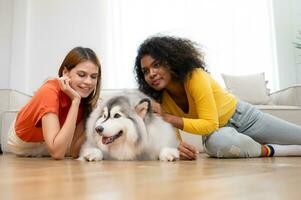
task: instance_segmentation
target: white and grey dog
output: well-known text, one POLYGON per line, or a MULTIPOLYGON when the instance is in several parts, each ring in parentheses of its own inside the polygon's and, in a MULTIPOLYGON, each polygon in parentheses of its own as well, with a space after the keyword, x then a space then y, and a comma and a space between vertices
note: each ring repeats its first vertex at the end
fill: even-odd
POLYGON ((174 128, 160 117, 152 113, 150 99, 139 93, 139 94, 132 96, 127 95, 115 96, 109 99, 104 103, 98 106, 91 114, 88 119, 86 128, 87 140, 81 148, 79 160, 96 161, 105 159, 122 160, 150 160, 173 161, 179 159, 179 152, 177 149, 178 142, 176 136, 174 128))

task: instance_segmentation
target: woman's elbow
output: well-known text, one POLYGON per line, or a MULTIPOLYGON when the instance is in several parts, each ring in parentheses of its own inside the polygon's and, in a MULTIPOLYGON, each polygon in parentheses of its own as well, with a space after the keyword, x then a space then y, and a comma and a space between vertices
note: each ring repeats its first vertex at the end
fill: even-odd
POLYGON ((65 155, 64 153, 57 151, 50 151, 50 154, 52 158, 56 160, 60 160, 64 159, 65 155))
POLYGON ((219 129, 219 122, 218 121, 214 123, 214 127, 215 131, 219 129))
POLYGON ((218 130, 219 128, 219 123, 216 121, 212 121, 214 122, 211 122, 210 126, 210 130, 207 132, 210 134, 218 130))
POLYGON ((63 160, 64 158, 64 156, 58 155, 51 155, 53 159, 58 160, 63 160))

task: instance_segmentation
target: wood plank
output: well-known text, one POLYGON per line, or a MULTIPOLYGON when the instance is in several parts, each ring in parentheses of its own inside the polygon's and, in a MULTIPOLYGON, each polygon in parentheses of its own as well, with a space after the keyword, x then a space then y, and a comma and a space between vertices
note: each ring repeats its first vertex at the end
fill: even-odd
POLYGON ((85 162, 69 159, 58 161, 48 158, 22 158, 7 154, 0 156, 0 199, 6 200, 25 199, 41 199, 46 200, 51 199, 105 199, 109 200, 114 199, 199 199, 257 199, 261 198, 268 199, 300 199, 301 195, 301 157, 268 158, 238 159, 213 159, 201 154, 196 161, 179 161, 170 163, 157 161, 113 161, 85 162))

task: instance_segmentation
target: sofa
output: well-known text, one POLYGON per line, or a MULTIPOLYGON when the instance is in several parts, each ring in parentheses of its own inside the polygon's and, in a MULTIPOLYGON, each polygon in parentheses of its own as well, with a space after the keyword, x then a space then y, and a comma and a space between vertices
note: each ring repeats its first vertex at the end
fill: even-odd
MULTIPOLYGON (((301 126, 301 85, 295 85, 290 87, 274 92, 268 95, 269 97, 269 103, 265 105, 254 105, 264 112, 268 113, 301 126)), ((11 124, 16 115, 17 111, 31 98, 31 96, 14 90, 0 90, 0 113, 1 127, 0 125, 1 135, 0 139, 2 150, 5 152, 7 152, 6 144, 8 131, 11 124)), ((189 134, 182 131, 180 131, 183 140, 193 145, 201 152, 203 151, 202 140, 201 136, 189 134)), ((101 95, 102 98, 106 98, 111 96, 115 94, 121 90, 102 90, 101 95)), ((125 90, 127 94, 131 95, 137 90, 125 90)))
POLYGON ((14 119, 16 115, 16 114, 21 107, 26 104, 26 103, 31 97, 31 96, 21 92, 15 90, 7 89, 0 89, 0 137, 1 147, 4 152, 8 151, 7 150, 6 145, 7 138, 7 134, 10 125, 14 119))
POLYGON ((294 85, 271 93, 268 87, 268 82, 265 78, 265 74, 263 72, 259 73, 238 76, 232 75, 222 74, 224 81, 226 89, 233 94, 238 98, 256 106, 259 109, 265 112, 273 115, 283 119, 301 126, 301 85, 294 85))
POLYGON ((301 126, 301 85, 294 85, 284 89, 274 92, 269 95, 271 99, 272 104, 264 105, 256 105, 257 108, 265 112, 283 119, 298 125, 301 126))

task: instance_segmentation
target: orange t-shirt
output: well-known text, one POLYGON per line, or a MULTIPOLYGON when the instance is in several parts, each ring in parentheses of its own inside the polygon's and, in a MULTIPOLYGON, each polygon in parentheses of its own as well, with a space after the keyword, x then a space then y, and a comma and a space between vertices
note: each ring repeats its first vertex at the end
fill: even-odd
MULTIPOLYGON (((16 118, 15 127, 15 131, 19 138, 27 142, 39 142, 44 141, 42 130, 41 121, 42 117, 47 113, 53 113, 57 114, 59 119, 60 124, 61 128, 66 119, 69 109, 71 105, 71 100, 65 93, 61 91, 58 80, 54 79, 50 80, 43 84, 32 98, 18 113, 16 118)), ((76 125, 82 120, 83 116, 83 107, 81 103, 79 108, 76 125)))

